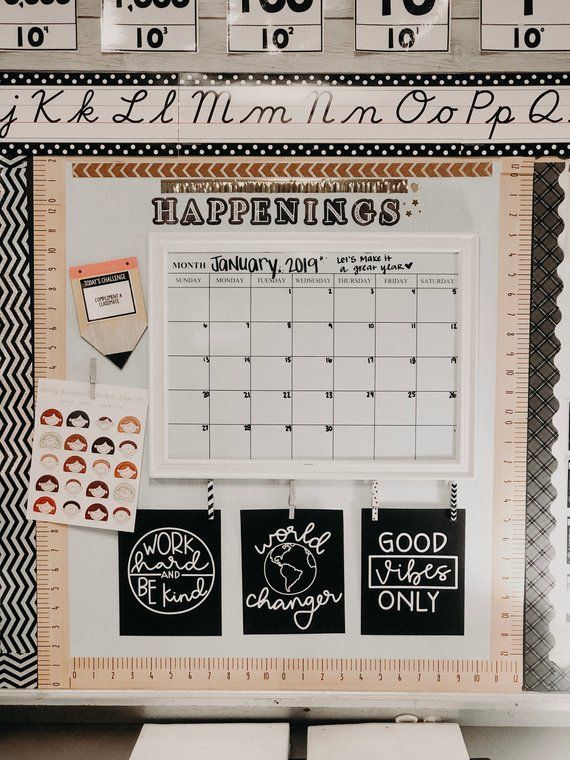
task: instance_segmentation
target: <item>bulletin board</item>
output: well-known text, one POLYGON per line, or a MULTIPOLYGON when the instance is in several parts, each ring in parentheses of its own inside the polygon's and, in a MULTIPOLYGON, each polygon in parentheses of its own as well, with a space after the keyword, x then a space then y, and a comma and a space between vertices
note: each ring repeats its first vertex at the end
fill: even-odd
MULTIPOLYGON (((121 143, 62 148, 54 143, 3 159, 3 171, 19 204, 19 215, 5 211, 12 237, 25 219, 22 251, 28 268, 13 274, 21 287, 33 276, 34 300, 25 304, 21 399, 31 425, 33 360, 34 378, 84 379, 94 351, 78 334, 67 268, 114 256, 138 256, 151 327, 123 370, 100 362, 101 382, 150 388, 150 422, 140 483, 139 517, 148 534, 161 527, 161 515, 181 530, 208 531, 211 562, 221 572, 221 587, 208 596, 210 626, 193 632, 150 624, 129 594, 132 546, 112 533, 37 523, 36 541, 28 524, 19 524, 37 562, 37 651, 11 667, 19 684, 52 688, 132 688, 372 691, 519 691, 524 681, 522 658, 528 401, 532 378, 528 340, 531 323, 534 197, 540 161, 493 144, 446 147, 435 145, 375 146, 373 157, 358 146, 330 147, 301 159, 288 148, 161 144, 134 149, 121 143), (287 481, 299 480, 296 538, 316 522, 327 526, 328 546, 346 569, 324 589, 336 613, 306 635, 306 618, 278 623, 248 600, 257 596, 256 578, 241 572, 249 545, 267 547, 263 573, 273 549, 266 541, 287 522, 287 481), (424 599, 414 595, 404 630, 397 618, 378 628, 375 620, 376 584, 391 546, 379 538, 370 507, 370 479, 383 481, 379 528, 395 532, 432 514, 431 530, 445 536, 450 585, 439 590, 448 602, 449 627, 422 623, 424 599), (214 519, 208 524, 205 479, 216 481, 214 519), (244 478, 269 480, 253 498, 235 482, 244 478), (449 480, 460 482, 454 523, 450 522, 449 480), (356 498, 337 481, 359 479, 356 498)), ((29 607, 30 641, 34 641, 35 612, 29 607)))

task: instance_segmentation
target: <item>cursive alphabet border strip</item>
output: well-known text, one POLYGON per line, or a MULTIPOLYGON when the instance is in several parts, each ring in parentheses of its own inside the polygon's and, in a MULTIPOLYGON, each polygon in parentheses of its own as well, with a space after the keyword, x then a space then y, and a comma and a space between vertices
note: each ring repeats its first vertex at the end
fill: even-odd
POLYGON ((570 150, 567 134, 570 121, 570 72, 437 74, 268 74, 113 72, 4 72, 0 72, 0 156, 13 157, 28 155, 55 155, 278 156, 447 157, 451 158, 521 156, 566 158, 570 150))

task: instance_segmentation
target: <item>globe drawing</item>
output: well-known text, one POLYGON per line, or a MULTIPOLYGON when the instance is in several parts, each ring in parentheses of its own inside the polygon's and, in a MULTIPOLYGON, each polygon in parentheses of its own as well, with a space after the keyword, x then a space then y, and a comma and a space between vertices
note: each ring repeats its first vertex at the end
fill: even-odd
POLYGON ((265 578, 269 586, 279 594, 292 595, 303 593, 313 584, 317 574, 317 566, 316 559, 312 551, 302 544, 291 542, 287 542, 275 546, 266 557, 264 567, 265 578))

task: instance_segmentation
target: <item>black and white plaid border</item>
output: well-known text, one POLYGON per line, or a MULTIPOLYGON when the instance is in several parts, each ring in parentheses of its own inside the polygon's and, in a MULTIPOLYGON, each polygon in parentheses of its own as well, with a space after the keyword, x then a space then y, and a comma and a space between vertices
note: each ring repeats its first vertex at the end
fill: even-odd
POLYGON ((549 655, 554 643, 549 627, 554 612, 548 596, 554 584, 549 569, 554 550, 549 537, 555 524, 550 508, 555 495, 550 476, 556 465, 551 449, 558 435, 551 421, 558 406, 554 390, 560 376, 553 362, 560 346, 554 331, 561 318, 556 301, 563 287, 556 270, 564 258, 558 243, 558 238, 564 226, 558 211, 565 195, 559 183, 559 176, 565 167, 564 163, 537 163, 535 167, 533 209, 533 241, 531 303, 527 495, 526 544, 525 645, 524 650, 525 688, 533 690, 563 691, 570 690, 570 675, 551 662, 549 655))

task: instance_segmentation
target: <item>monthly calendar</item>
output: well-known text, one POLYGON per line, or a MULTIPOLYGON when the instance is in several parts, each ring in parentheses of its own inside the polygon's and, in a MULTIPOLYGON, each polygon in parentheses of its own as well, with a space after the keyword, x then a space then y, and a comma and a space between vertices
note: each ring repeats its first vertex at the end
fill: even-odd
POLYGON ((165 445, 168 460, 217 460, 394 461, 398 462, 455 461, 458 456, 461 361, 460 343, 462 282, 457 251, 316 252, 308 255, 287 250, 258 253, 223 251, 167 251, 164 258, 165 332, 162 360, 165 445))

